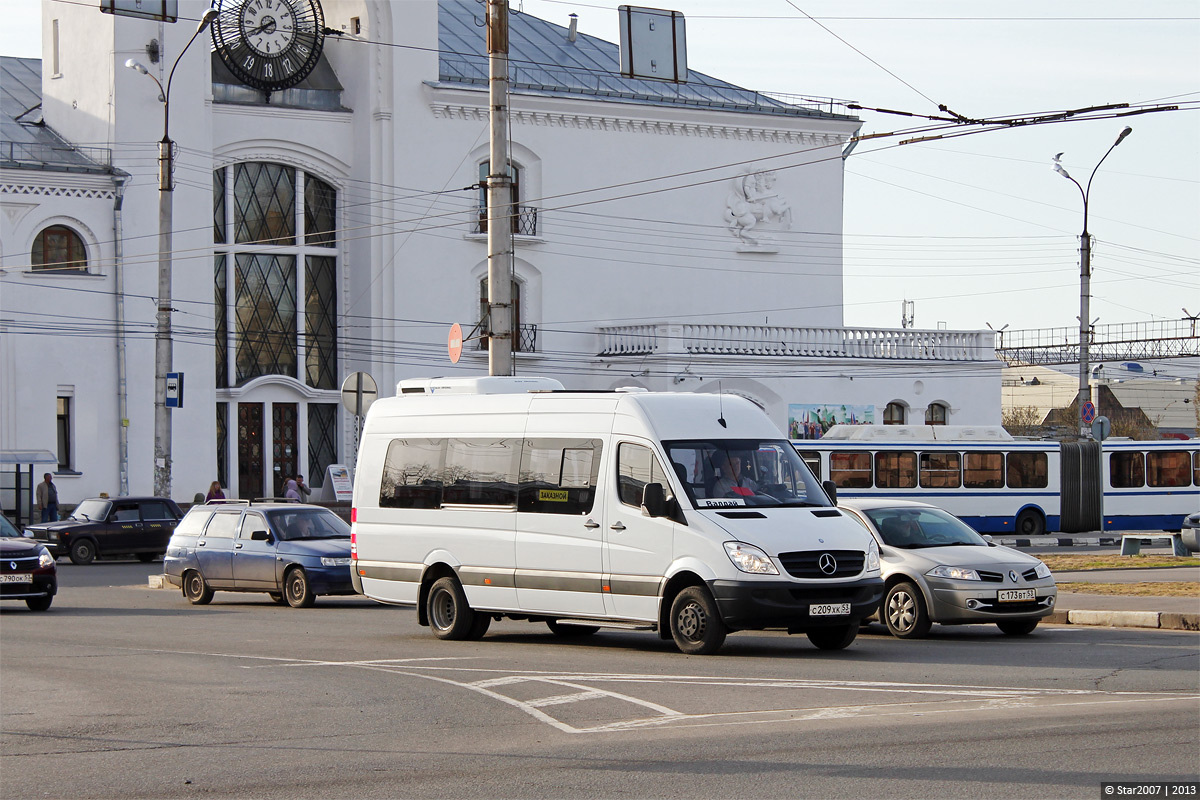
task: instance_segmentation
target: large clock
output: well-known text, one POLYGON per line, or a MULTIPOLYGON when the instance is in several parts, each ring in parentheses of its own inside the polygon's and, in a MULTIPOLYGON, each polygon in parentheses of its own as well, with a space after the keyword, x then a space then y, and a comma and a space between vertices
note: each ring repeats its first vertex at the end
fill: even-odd
POLYGON ((211 25, 214 47, 229 70, 246 85, 266 92, 279 91, 296 85, 311 73, 318 62, 324 42, 325 32, 323 13, 318 0, 218 0, 218 14, 211 25))

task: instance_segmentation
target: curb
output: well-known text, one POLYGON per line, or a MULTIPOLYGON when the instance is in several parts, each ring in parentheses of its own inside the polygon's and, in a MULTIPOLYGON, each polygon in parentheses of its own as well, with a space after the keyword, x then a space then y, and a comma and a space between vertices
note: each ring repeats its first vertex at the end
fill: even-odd
POLYGON ((1055 624, 1067 624, 1091 626, 1148 628, 1170 630, 1200 631, 1200 614, 1140 611, 1074 610, 1053 612, 1042 618, 1043 622, 1055 624))
MULTIPOLYGON (((1086 538, 1054 537, 1047 536, 1030 538, 994 538, 995 542, 1003 546, 1023 548, 1034 547, 1070 547, 1097 546, 1108 547, 1121 545, 1121 537, 1090 537, 1086 538)), ((1171 540, 1167 538, 1146 537, 1146 541, 1152 542, 1151 546, 1171 546, 1171 540)))

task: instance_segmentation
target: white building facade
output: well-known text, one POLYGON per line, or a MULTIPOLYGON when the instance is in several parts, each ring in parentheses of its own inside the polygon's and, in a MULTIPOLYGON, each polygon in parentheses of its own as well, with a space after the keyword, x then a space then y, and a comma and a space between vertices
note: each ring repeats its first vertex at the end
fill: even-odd
MULTIPOLYGON (((403 377, 486 374, 488 352, 473 338, 453 365, 445 349, 452 322, 469 332, 481 319, 487 272, 486 216, 481 218, 480 176, 488 174, 488 101, 481 5, 465 0, 407 2, 324 0, 325 25, 346 35, 326 37, 322 62, 304 84, 269 96, 237 83, 203 34, 181 59, 170 89, 170 133, 177 145, 172 260, 174 369, 186 374, 184 404, 173 413, 173 496, 185 501, 219 479, 232 497, 273 495, 297 472, 319 486, 329 464, 354 462, 354 420, 340 404, 340 383, 355 370, 371 373, 386 396, 403 377)), ((859 123, 834 103, 792 105, 693 72, 684 86, 619 77, 616 46, 514 11, 511 21, 511 174, 515 182, 512 275, 515 298, 515 374, 554 376, 571 388, 733 392, 754 400, 793 436, 809 435, 824 421, 999 423, 1001 375, 990 332, 842 328, 842 152, 859 123)), ((0 448, 54 451, 64 503, 105 492, 149 493, 153 485, 154 330, 159 264, 157 150, 164 117, 156 85, 124 64, 135 57, 165 84, 206 3, 179 0, 181 20, 173 24, 103 15, 92 5, 45 0, 42 62, 5 58, 5 147, 0 159, 0 401, 0 448)))

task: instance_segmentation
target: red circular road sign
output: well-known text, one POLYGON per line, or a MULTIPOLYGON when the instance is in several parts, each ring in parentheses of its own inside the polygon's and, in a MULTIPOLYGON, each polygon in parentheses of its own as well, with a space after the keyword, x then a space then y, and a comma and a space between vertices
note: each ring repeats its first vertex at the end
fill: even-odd
POLYGON ((454 323, 450 329, 448 340, 448 349, 449 357, 452 363, 457 363, 461 357, 463 345, 463 339, 461 327, 458 323, 454 323))
POLYGON ((1094 405, 1091 401, 1086 401, 1082 407, 1081 418, 1082 422, 1086 424, 1091 424, 1096 417, 1096 409, 1094 405))

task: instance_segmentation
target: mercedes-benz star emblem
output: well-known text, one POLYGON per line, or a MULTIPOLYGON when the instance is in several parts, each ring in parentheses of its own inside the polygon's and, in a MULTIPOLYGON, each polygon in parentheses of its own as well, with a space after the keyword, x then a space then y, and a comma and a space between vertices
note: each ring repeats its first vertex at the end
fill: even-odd
POLYGON ((830 575, 835 574, 837 567, 837 563, 834 557, 829 553, 823 553, 819 558, 818 565, 823 574, 830 575))
POLYGON ((1013 570, 1009 570, 1008 575, 1009 579, 1014 583, 1017 583, 1018 581, 1017 573, 1013 570))

